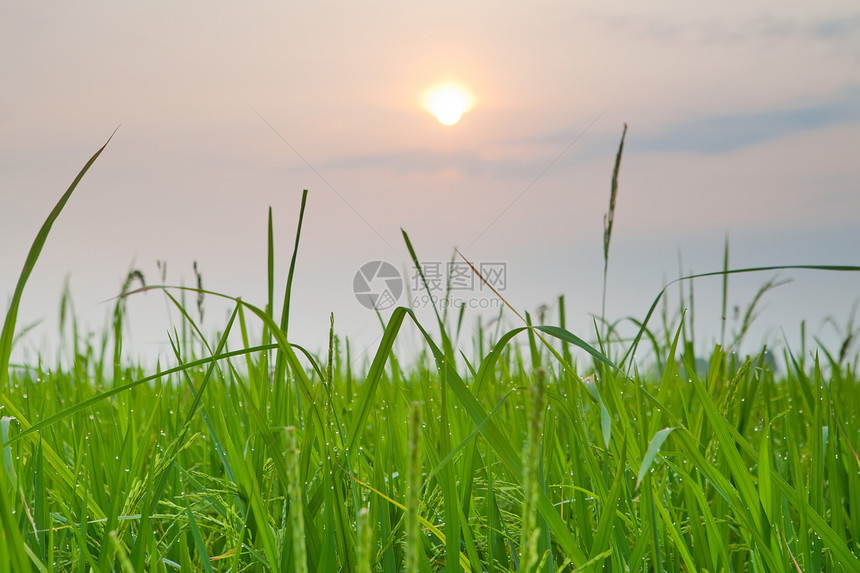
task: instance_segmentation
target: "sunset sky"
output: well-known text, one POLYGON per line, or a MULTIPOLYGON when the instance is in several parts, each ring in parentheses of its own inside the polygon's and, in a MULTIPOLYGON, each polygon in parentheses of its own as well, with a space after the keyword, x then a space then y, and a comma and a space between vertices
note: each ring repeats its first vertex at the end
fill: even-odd
MULTIPOLYGON (((54 227, 22 301, 18 327, 45 319, 17 349, 31 354, 55 337, 61 289, 68 274, 80 320, 99 332, 127 272, 138 267, 152 284, 161 282, 157 261, 167 261, 167 283, 193 285, 196 260, 206 287, 263 305, 266 297, 266 209, 274 212, 278 285, 286 280, 302 189, 310 192, 295 280, 291 340, 316 351, 324 347, 332 311, 339 335, 351 337, 359 355, 380 333, 379 321, 353 295, 354 275, 366 261, 386 260, 409 276, 409 257, 399 229, 407 230, 422 262, 447 262, 455 246, 476 263, 506 263, 505 297, 518 309, 533 311, 545 303, 554 322, 558 295, 566 294, 569 328, 587 339, 593 335, 592 314, 600 312, 603 260, 603 214, 607 211, 612 168, 624 123, 628 124, 610 258, 607 316, 643 316, 664 283, 684 272, 720 270, 725 237, 729 235, 732 267, 792 264, 860 264, 860 7, 855 0, 815 2, 432 2, 153 2, 3 3, 0 8, 0 296, 5 307, 38 227, 87 159, 120 127, 54 227), (455 125, 444 126, 422 106, 427 89, 452 82, 468 90, 472 106, 455 125)), ((821 321, 832 315, 843 328, 860 293, 860 275, 785 271, 779 278, 794 280, 766 295, 749 349, 787 340, 798 351, 800 320, 807 319, 809 332, 836 341, 836 331, 821 321)), ((165 333, 171 328, 164 296, 152 292, 129 300, 132 354, 170 356, 165 333)), ((701 350, 719 340, 719 278, 695 282, 695 319, 701 350)), ((730 304, 744 308, 770 273, 731 279, 730 304)), ((211 333, 222 327, 228 309, 209 300, 205 324, 211 333)), ((493 298, 477 289, 460 295, 475 301, 493 298)))

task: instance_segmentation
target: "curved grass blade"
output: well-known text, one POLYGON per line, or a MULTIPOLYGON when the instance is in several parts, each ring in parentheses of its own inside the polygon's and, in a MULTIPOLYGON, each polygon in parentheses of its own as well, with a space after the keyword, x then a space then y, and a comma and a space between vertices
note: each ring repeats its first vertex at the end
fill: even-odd
MULTIPOLYGON (((87 408, 110 397, 145 383, 150 382, 169 375, 193 369, 216 361, 258 352, 274 349, 277 345, 272 344, 237 350, 204 358, 175 367, 160 372, 111 389, 71 406, 44 419, 37 423, 27 427, 17 434, 1 444, 0 447, 6 447, 33 433, 37 432, 77 412, 87 408)), ((15 406, 6 395, 0 395, 0 399, 7 408, 15 406)))
POLYGON ((639 470, 635 487, 637 490, 651 466, 662 445, 669 436, 676 428, 671 427, 660 430, 656 433, 651 440, 639 470))
POLYGON ((394 343, 406 315, 407 309, 398 306, 393 312, 381 340, 362 389, 362 393, 355 410, 353 419, 347 431, 347 441, 345 447, 346 452, 353 452, 357 450, 354 446, 360 438, 366 425, 366 420, 372 408, 376 389, 383 373, 394 343))
POLYGON ((18 519, 13 516, 13 506, 9 503, 8 490, 5 478, 0 477, 0 549, 5 561, 10 565, 12 571, 30 571, 28 555, 35 559, 35 555, 25 543, 19 529, 18 519))
POLYGON ((628 359, 634 355, 644 331, 660 300, 667 290, 673 285, 682 281, 715 276, 726 276, 732 274, 737 274, 770 271, 787 270, 809 270, 843 272, 860 272, 860 266, 834 265, 786 265, 782 266, 771 266, 734 269, 695 274, 682 277, 673 280, 666 284, 654 300, 642 323, 639 331, 621 361, 622 366, 628 359))
MULTIPOLYGON (((297 226, 294 250, 292 256, 285 289, 284 300, 281 319, 280 329, 285 337, 288 329, 290 303, 291 299, 291 291, 300 239, 308 192, 307 190, 303 190, 298 222, 297 226)), ((287 358, 280 349, 276 354, 276 373, 275 380, 279 381, 283 379, 287 358)))
MULTIPOLYGON (((11 446, 4 447, 2 452, 4 469, 12 485, 12 490, 17 490, 18 486, 18 477, 13 463, 11 451, 11 446)), ((9 427, 14 418, 10 416, 5 416, 0 419, 0 438, 5 444, 9 439, 9 427)))
POLYGON ((9 379, 8 368, 20 300, 25 286, 42 250, 52 226, 59 216, 74 191, 84 176, 108 144, 116 131, 116 129, 104 144, 87 162, 55 206, 41 227, 31 247, 16 286, 9 309, 5 318, 3 329, 0 335, 0 388, 5 388, 9 379))
MULTIPOLYGON (((309 361, 315 372, 322 378, 322 371, 310 352, 300 345, 288 343, 271 318, 261 309, 238 298, 211 291, 189 287, 161 286, 147 286, 125 294, 127 296, 151 290, 172 288, 182 290, 200 291, 210 295, 229 299, 249 309, 263 321, 271 329, 277 329, 275 336, 277 343, 230 351, 186 363, 111 389, 74 405, 42 420, 38 423, 28 427, 7 441, 2 443, 0 447, 5 447, 68 416, 95 404, 107 398, 156 379, 221 360, 289 346, 288 355, 292 355, 293 366, 300 366, 293 348, 302 353, 309 361)), ((301 367, 296 376, 301 382, 300 387, 308 397, 312 397, 309 380, 301 367)), ((13 404, 6 395, 0 395, 0 399, 7 407, 13 404)))

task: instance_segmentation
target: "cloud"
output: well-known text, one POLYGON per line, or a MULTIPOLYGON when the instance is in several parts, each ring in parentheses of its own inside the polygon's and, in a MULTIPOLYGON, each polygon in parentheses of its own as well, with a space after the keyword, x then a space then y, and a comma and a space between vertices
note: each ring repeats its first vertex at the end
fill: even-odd
POLYGON ((837 16, 821 17, 806 20, 779 15, 733 20, 729 16, 721 20, 707 19, 680 20, 669 17, 596 14, 591 16, 593 20, 600 23, 616 32, 621 31, 627 36, 669 44, 732 45, 758 40, 773 41, 784 41, 791 40, 836 42, 856 39, 860 28, 860 12, 837 16))
POLYGON ((748 27, 748 34, 767 38, 788 39, 794 38, 827 41, 849 39, 860 30, 860 14, 833 18, 822 18, 809 22, 801 22, 797 20, 785 18, 764 18, 756 21, 748 27))
MULTIPOLYGON (((626 145, 628 153, 693 153, 709 155, 724 154, 796 134, 860 120, 860 90, 854 89, 843 92, 822 103, 772 111, 693 118, 670 125, 664 124, 640 132, 633 126, 626 145)), ((554 165, 580 164, 613 156, 617 148, 621 130, 588 133, 583 138, 580 126, 526 140, 508 142, 513 146, 536 150, 527 157, 520 158, 488 159, 476 153, 461 152, 456 153, 419 150, 351 156, 335 159, 318 166, 323 172, 364 170, 383 171, 396 175, 425 175, 454 172, 466 177, 496 177, 506 179, 533 179, 554 165)))
MULTIPOLYGON (((676 123, 657 125, 642 131, 633 124, 626 145, 628 151, 640 153, 683 153, 722 154, 796 134, 860 121, 860 88, 851 88, 835 94, 823 101, 770 111, 761 111, 749 113, 732 113, 684 119, 676 123)), ((575 156, 577 161, 585 161, 598 157, 605 157, 617 148, 621 131, 619 126, 617 133, 604 130, 588 137, 578 144, 570 155, 575 156)), ((528 142, 540 146, 562 146, 576 135, 575 127, 563 131, 545 135, 528 142)))
POLYGON ((544 167, 534 160, 502 160, 486 159, 472 153, 444 153, 421 150, 347 157, 330 161, 321 166, 324 171, 351 170, 382 170, 397 175, 425 175, 453 171, 467 177, 496 176, 505 178, 510 177, 516 178, 533 176, 544 167))
POLYGON ((857 92, 828 103, 784 110, 746 114, 717 116, 694 120, 664 128, 658 128, 636 138, 635 146, 644 151, 661 152, 694 152, 706 154, 717 154, 729 152, 801 132, 823 128, 860 119, 860 108, 857 104, 857 92))

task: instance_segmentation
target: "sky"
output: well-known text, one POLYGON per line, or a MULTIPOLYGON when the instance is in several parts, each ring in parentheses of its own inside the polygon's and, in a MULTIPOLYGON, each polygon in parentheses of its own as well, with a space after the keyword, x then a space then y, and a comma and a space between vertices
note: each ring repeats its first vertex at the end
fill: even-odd
MULTIPOLYGON (((378 317, 355 297, 356 274, 366 262, 386 261, 399 271, 404 289, 397 304, 412 305, 423 321, 434 316, 419 292, 408 299, 416 278, 400 229, 407 231, 422 265, 444 277, 455 246, 473 263, 497 269, 501 295, 516 308, 557 320, 559 295, 565 295, 568 329, 592 339, 603 286, 603 227, 616 151, 627 123, 609 262, 606 313, 611 320, 643 316, 666 282, 689 272, 719 271, 728 237, 731 267, 813 264, 860 265, 860 8, 855 1, 817 2, 499 2, 150 2, 139 5, 84 1, 73 5, 5 2, 0 9, 0 231, 0 298, 9 301, 30 245, 48 213, 89 157, 119 128, 56 222, 22 299, 18 328, 39 322, 15 347, 19 361, 56 347, 60 295, 68 279, 81 329, 100 333, 129 269, 140 269, 149 284, 193 285, 195 260, 205 288, 265 305, 268 208, 274 212, 277 299, 282 299, 303 188, 309 193, 293 288, 289 339, 317 352, 325 347, 332 312, 338 335, 351 339, 354 361, 372 356, 381 329, 378 317), (456 82, 469 90, 474 104, 457 124, 444 127, 420 105, 425 90, 442 82, 456 82)), ((764 295, 746 350, 786 344, 798 352, 801 321, 831 349, 839 346, 860 295, 860 274, 784 271, 776 279, 789 281, 764 295)), ((167 335, 179 316, 160 292, 129 297, 128 355, 171 357, 167 335)), ((694 282, 695 333, 700 352, 721 340, 721 279, 694 282)), ((468 353, 478 315, 486 323, 499 313, 499 300, 455 265, 457 300, 468 307, 461 344, 468 353)), ((728 338, 757 291, 775 272, 731 277, 729 287, 728 338)), ((230 307, 208 297, 202 325, 209 334, 223 328, 230 307)), ((379 277, 365 275, 373 293, 391 285, 379 277)), ((675 287, 668 293, 671 310, 681 304, 675 287)), ((505 315, 503 328, 519 326, 516 317, 505 315)))

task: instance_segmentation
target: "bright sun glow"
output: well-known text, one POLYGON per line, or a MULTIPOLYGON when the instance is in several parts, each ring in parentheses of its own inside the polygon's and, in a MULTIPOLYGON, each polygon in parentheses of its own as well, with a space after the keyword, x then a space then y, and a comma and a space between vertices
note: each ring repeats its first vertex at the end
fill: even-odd
POLYGON ((424 108, 435 116, 444 125, 448 126, 456 124, 460 119, 463 113, 467 112, 472 106, 472 96, 464 89, 457 85, 447 84, 434 87, 427 91, 424 98, 424 108))

